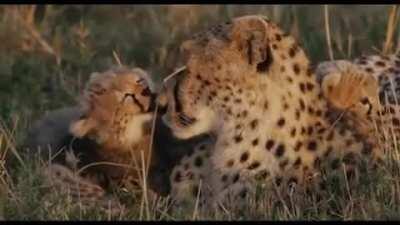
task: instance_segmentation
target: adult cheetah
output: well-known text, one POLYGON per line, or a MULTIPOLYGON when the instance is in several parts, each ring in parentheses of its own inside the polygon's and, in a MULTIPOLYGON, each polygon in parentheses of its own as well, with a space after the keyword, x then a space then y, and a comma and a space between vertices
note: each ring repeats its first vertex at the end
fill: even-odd
POLYGON ((305 185, 310 184, 307 178, 318 176, 320 165, 327 165, 332 169, 342 169, 341 164, 350 172, 359 156, 367 155, 375 159, 381 155, 378 149, 347 123, 340 120, 332 124, 327 102, 323 95, 314 73, 310 68, 308 59, 303 50, 291 36, 282 32, 278 26, 261 16, 243 16, 208 30, 183 43, 181 47, 185 57, 186 69, 167 82, 168 109, 163 121, 173 130, 176 136, 183 139, 204 133, 209 133, 215 138, 215 142, 185 158, 174 169, 171 175, 172 193, 176 198, 187 197, 183 194, 186 190, 196 197, 200 192, 196 189, 200 186, 207 190, 201 195, 206 202, 213 204, 225 200, 227 196, 242 197, 252 188, 252 179, 261 179, 265 183, 305 185))

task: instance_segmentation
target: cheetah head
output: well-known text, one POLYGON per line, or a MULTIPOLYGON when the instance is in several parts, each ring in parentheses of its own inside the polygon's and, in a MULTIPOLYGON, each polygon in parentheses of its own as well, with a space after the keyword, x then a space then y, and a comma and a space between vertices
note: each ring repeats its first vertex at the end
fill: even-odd
POLYGON ((337 109, 344 111, 349 111, 359 116, 365 116, 370 114, 373 109, 378 109, 379 107, 378 81, 373 75, 367 72, 352 62, 344 60, 338 60, 334 61, 324 62, 318 65, 316 72, 317 78, 321 85, 323 94, 330 104, 337 109))
POLYGON ((155 99, 155 96, 150 89, 149 84, 150 80, 148 74, 139 68, 131 69, 120 67, 101 73, 93 73, 84 91, 81 103, 83 113, 80 119, 71 123, 70 130, 74 136, 79 137, 86 136, 93 139, 98 143, 112 148, 116 147, 120 150, 127 149, 142 138, 144 127, 147 126, 152 118, 155 99))
MULTIPOLYGON (((204 133, 216 133, 232 117, 237 121, 244 120, 253 108, 259 109, 259 113, 264 115, 268 123, 278 120, 277 116, 285 111, 291 111, 291 117, 297 115, 296 110, 305 111, 308 104, 312 101, 317 101, 319 90, 309 68, 309 62, 303 51, 292 37, 285 34, 273 23, 261 16, 244 16, 212 28, 206 32, 200 34, 182 44, 181 49, 184 56, 186 69, 167 82, 168 109, 164 120, 178 138, 189 138, 204 133)), ((319 103, 315 103, 312 110, 318 111, 319 103)), ((231 129, 236 128, 231 123, 231 129)))

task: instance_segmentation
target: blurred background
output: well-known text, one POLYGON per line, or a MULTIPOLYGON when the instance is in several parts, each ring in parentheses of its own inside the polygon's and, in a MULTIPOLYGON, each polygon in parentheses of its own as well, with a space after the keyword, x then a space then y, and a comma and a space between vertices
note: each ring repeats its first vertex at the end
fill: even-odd
POLYGON ((394 52, 399 46, 398 12, 390 5, 331 5, 327 8, 323 5, 147 5, 38 5, 12 6, 2 5, 0 10, 0 121, 7 127, 26 127, 36 118, 49 110, 74 104, 84 84, 92 72, 103 71, 116 64, 116 55, 124 65, 141 67, 151 72, 155 81, 159 81, 177 66, 178 45, 186 38, 215 24, 223 22, 233 17, 249 14, 264 14, 298 39, 314 64, 329 59, 331 54, 335 59, 356 57, 365 54, 381 52, 394 52), (389 43, 384 44, 388 33, 391 37, 389 43), (327 30, 329 30, 330 45, 327 44, 327 30))

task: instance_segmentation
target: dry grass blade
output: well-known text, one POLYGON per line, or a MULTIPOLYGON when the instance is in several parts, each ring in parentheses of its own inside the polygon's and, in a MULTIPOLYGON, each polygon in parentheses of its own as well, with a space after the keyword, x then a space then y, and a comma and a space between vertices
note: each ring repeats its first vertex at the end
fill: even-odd
POLYGON ((396 29, 398 21, 398 7, 399 6, 395 5, 391 7, 388 21, 386 35, 386 39, 383 46, 383 53, 384 55, 389 54, 392 48, 393 44, 394 33, 396 29))
POLYGON ((113 56, 116 61, 120 67, 121 65, 122 67, 122 65, 119 55, 115 52, 117 51, 113 50, 113 56))
MULTIPOLYGON (((22 158, 19 154, 16 148, 15 140, 13 138, 13 132, 8 130, 3 122, 3 121, 0 120, 0 134, 2 138, 5 142, 6 147, 3 149, 6 149, 3 154, 2 158, 6 156, 7 152, 7 149, 11 150, 11 151, 16 158, 23 167, 26 167, 24 162, 23 162, 22 158)), ((16 127, 16 123, 14 126, 16 127)), ((15 128, 14 129, 15 131, 15 128)))
POLYGON ((147 220, 150 220, 150 206, 148 198, 147 178, 147 171, 145 163, 145 160, 144 151, 141 151, 141 160, 142 164, 141 166, 142 170, 143 188, 143 196, 146 213, 146 216, 147 220))
POLYGON ((55 56, 58 64, 60 61, 60 57, 53 48, 48 43, 42 36, 38 30, 34 27, 33 23, 30 23, 26 20, 17 12, 16 14, 16 18, 18 19, 20 23, 29 33, 42 47, 44 51, 51 55, 55 56))
POLYGON ((347 56, 349 59, 352 55, 352 50, 353 42, 353 38, 352 34, 349 34, 348 37, 348 43, 347 56))
POLYGON ((202 184, 202 180, 200 178, 199 187, 197 191, 195 205, 192 216, 192 220, 196 220, 197 217, 198 219, 199 213, 198 211, 199 209, 200 196, 202 184))
POLYGON ((332 60, 334 59, 332 47, 331 38, 330 30, 329 19, 329 12, 328 5, 324 5, 324 11, 325 25, 326 39, 328 47, 329 59, 332 60))

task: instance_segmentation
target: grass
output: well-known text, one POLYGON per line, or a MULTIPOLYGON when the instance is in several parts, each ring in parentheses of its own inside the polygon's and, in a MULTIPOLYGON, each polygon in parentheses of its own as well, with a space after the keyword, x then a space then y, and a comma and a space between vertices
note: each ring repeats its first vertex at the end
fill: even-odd
POLYGON ((294 194, 282 199, 275 195, 273 187, 247 198, 248 204, 238 212, 229 208, 207 212, 200 206, 195 206, 171 210, 166 198, 157 199, 129 191, 115 190, 114 195, 126 200, 129 207, 125 215, 115 216, 96 210, 85 210, 73 206, 67 199, 45 186, 39 169, 47 163, 38 158, 29 158, 19 146, 23 142, 27 130, 32 122, 47 111, 76 103, 77 96, 92 72, 105 70, 118 63, 133 66, 139 66, 149 71, 158 84, 179 65, 178 47, 182 40, 209 26, 232 17, 249 14, 265 14, 285 30, 296 36, 313 62, 317 63, 324 60, 355 57, 360 55, 381 52, 389 53, 399 51, 400 43, 398 9, 394 6, 344 5, 331 5, 325 8, 321 5, 208 5, 152 6, 148 5, 122 6, 63 6, 59 5, 45 6, 4 6, 0 8, 0 103, 0 219, 19 220, 45 220, 49 219, 72 220, 84 219, 103 220, 111 219, 134 220, 149 220, 216 219, 238 220, 253 219, 283 220, 302 219, 308 220, 327 219, 400 219, 400 170, 398 149, 389 149, 385 165, 375 171, 368 171, 348 189, 343 176, 327 176, 329 187, 319 202, 314 195, 294 194), (11 166, 10 172, 5 170, 6 156, 11 166))

